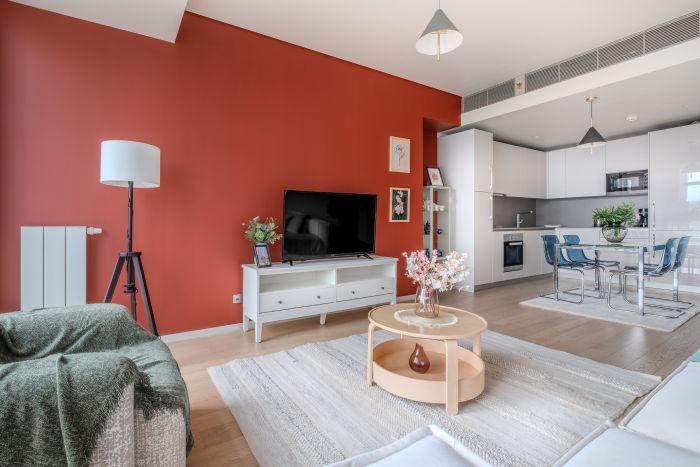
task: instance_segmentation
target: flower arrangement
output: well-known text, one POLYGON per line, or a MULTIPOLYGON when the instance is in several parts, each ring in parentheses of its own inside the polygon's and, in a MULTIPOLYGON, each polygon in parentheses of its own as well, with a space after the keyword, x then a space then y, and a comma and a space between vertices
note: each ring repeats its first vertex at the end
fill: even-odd
POLYGON ((247 223, 243 223, 243 226, 248 226, 244 234, 245 238, 254 244, 273 244, 278 240, 282 238, 282 234, 279 234, 275 231, 277 227, 276 221, 271 216, 264 222, 260 222, 260 217, 256 216, 247 223))
POLYGON ((455 285, 463 281, 469 273, 464 264, 468 255, 458 253, 454 251, 449 253, 444 259, 438 261, 438 254, 437 250, 433 250, 431 254, 424 250, 417 250, 408 254, 404 252, 403 255, 406 259, 406 268, 405 275, 409 278, 422 289, 444 292, 453 289, 455 285))

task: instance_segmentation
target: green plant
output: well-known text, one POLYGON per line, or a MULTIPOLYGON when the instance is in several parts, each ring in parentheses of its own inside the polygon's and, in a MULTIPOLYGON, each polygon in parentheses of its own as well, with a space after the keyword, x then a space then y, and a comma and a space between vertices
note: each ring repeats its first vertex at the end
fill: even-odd
POLYGON ((244 236, 253 244, 258 243, 273 244, 278 240, 282 238, 282 235, 275 232, 277 225, 274 218, 270 217, 264 222, 260 222, 260 217, 256 216, 247 223, 243 223, 243 226, 247 226, 244 236))
POLYGON ((602 222, 605 225, 618 225, 634 222, 636 218, 635 213, 635 204, 630 202, 628 203, 623 203, 617 206, 607 206, 594 209, 593 214, 593 220, 602 222))

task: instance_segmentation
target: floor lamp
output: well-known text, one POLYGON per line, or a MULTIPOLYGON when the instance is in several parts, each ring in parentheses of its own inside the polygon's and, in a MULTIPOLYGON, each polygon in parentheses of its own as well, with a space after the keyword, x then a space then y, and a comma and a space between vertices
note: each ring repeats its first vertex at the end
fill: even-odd
POLYGON ((124 288, 124 293, 130 294, 130 310, 133 318, 136 319, 136 293, 140 292, 149 325, 153 334, 158 335, 141 258, 141 252, 132 250, 133 223, 133 188, 157 188, 160 184, 160 149, 152 145, 139 142, 115 140, 101 142, 101 163, 100 182, 107 185, 127 187, 128 193, 127 251, 119 253, 104 301, 110 303, 123 266, 126 266, 126 273, 127 279, 124 288), (134 281, 138 281, 138 289, 134 281))

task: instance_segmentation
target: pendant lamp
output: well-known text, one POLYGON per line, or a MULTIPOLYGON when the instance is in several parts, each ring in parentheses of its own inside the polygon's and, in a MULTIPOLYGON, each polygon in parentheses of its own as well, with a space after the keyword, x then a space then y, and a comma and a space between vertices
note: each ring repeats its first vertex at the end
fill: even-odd
POLYGON ((440 7, 440 0, 438 0, 438 8, 420 37, 416 43, 416 49, 419 53, 427 55, 436 55, 439 61, 441 55, 456 49, 462 43, 463 39, 462 35, 440 7))
POLYGON ((586 102, 590 103, 590 127, 580 142, 577 147, 583 149, 590 148, 592 153, 593 148, 602 146, 606 144, 605 138, 598 132, 594 126, 593 121, 593 102, 598 98, 595 96, 590 96, 586 98, 586 102))

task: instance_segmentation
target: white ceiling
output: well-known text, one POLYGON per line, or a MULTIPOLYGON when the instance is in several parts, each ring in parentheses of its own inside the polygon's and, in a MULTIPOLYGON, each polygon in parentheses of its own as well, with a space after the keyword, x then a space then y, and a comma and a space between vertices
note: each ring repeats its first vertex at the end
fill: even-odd
POLYGON ((96 23, 171 42, 175 42, 187 0, 13 0, 15 2, 96 23))
POLYGON ((685 123, 700 118, 700 87, 697 82, 700 75, 700 59, 689 62, 549 102, 481 121, 473 126, 493 133, 496 140, 543 150, 574 145, 581 139, 589 126, 589 107, 584 100, 589 94, 599 97, 594 106, 594 126, 608 140, 685 123), (631 123, 625 119, 630 115, 637 115, 637 120, 631 123))
POLYGON ((435 0, 189 0, 187 10, 205 16, 459 95, 467 95, 526 72, 531 71, 680 16, 700 8, 700 0, 531 0, 525 1, 503 0, 442 0, 442 7, 464 36, 464 43, 455 51, 443 56, 439 63, 434 57, 417 54, 414 44, 437 7, 435 0))

